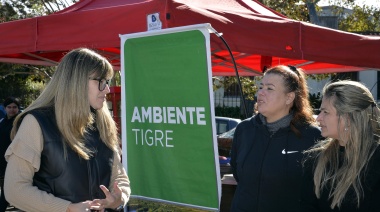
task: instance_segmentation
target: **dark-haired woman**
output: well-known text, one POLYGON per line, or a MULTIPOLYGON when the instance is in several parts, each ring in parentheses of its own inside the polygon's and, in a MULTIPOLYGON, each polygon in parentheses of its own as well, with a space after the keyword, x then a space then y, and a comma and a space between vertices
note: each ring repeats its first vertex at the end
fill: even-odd
POLYGON ((302 173, 301 163, 303 156, 303 151, 311 147, 321 137, 320 130, 316 127, 308 97, 308 89, 304 74, 300 69, 283 65, 269 68, 263 76, 257 95, 258 114, 251 118, 245 120, 238 125, 234 135, 231 156, 231 164, 234 176, 238 184, 233 199, 231 211, 236 212, 242 211, 257 212, 300 212, 300 184, 302 173))

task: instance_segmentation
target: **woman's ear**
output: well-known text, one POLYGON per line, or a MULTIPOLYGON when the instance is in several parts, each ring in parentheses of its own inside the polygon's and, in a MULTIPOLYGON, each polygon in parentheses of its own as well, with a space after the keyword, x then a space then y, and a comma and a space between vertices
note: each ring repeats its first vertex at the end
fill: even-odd
POLYGON ((350 120, 347 114, 343 115, 345 116, 341 116, 342 122, 343 124, 344 122, 344 127, 347 128, 351 127, 350 126, 350 120))
POLYGON ((295 97, 295 92, 289 92, 287 95, 286 104, 288 105, 292 103, 294 101, 295 97))

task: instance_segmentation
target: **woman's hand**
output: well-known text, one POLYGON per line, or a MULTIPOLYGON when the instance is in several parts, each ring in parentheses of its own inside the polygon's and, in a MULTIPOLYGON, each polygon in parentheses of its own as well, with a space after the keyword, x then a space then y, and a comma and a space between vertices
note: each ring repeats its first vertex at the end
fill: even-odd
POLYGON ((91 205, 91 201, 84 201, 86 202, 77 203, 73 203, 69 205, 66 211, 67 212, 83 212, 87 211, 90 212, 91 205))
POLYGON ((113 190, 111 193, 105 186, 101 185, 100 187, 104 193, 106 197, 105 199, 96 199, 91 202, 91 209, 94 210, 103 211, 107 208, 114 209, 121 205, 123 202, 122 196, 122 192, 120 188, 119 187, 117 182, 115 182, 113 186, 113 190))

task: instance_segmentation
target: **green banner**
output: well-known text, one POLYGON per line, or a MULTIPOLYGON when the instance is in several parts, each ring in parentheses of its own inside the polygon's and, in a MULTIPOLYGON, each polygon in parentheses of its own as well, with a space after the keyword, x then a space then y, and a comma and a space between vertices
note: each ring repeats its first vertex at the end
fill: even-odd
POLYGON ((183 30, 180 29, 166 33, 149 32, 130 36, 122 34, 122 70, 124 74, 122 80, 124 113, 122 126, 123 142, 123 149, 127 171, 131 181, 132 196, 134 196, 186 205, 215 209, 219 209, 220 193, 220 181, 217 148, 213 127, 214 117, 212 101, 212 93, 209 48, 209 35, 199 30, 183 30))

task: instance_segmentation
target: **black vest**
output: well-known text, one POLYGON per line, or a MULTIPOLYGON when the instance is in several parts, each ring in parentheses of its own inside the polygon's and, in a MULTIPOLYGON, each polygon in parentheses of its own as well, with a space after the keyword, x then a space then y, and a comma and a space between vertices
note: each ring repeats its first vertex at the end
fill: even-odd
POLYGON ((99 133, 96 128, 89 130, 89 133, 85 136, 86 146, 94 152, 93 156, 88 160, 84 160, 67 145, 67 159, 64 158, 63 138, 60 133, 56 124, 54 109, 39 109, 28 112, 36 118, 41 128, 44 142, 43 149, 41 155, 41 162, 39 171, 35 173, 33 180, 33 185, 44 191, 52 194, 57 197, 76 203, 92 199, 106 198, 103 192, 98 186, 103 185, 109 187, 112 170, 113 158, 113 151, 106 146, 100 139, 99 133))

